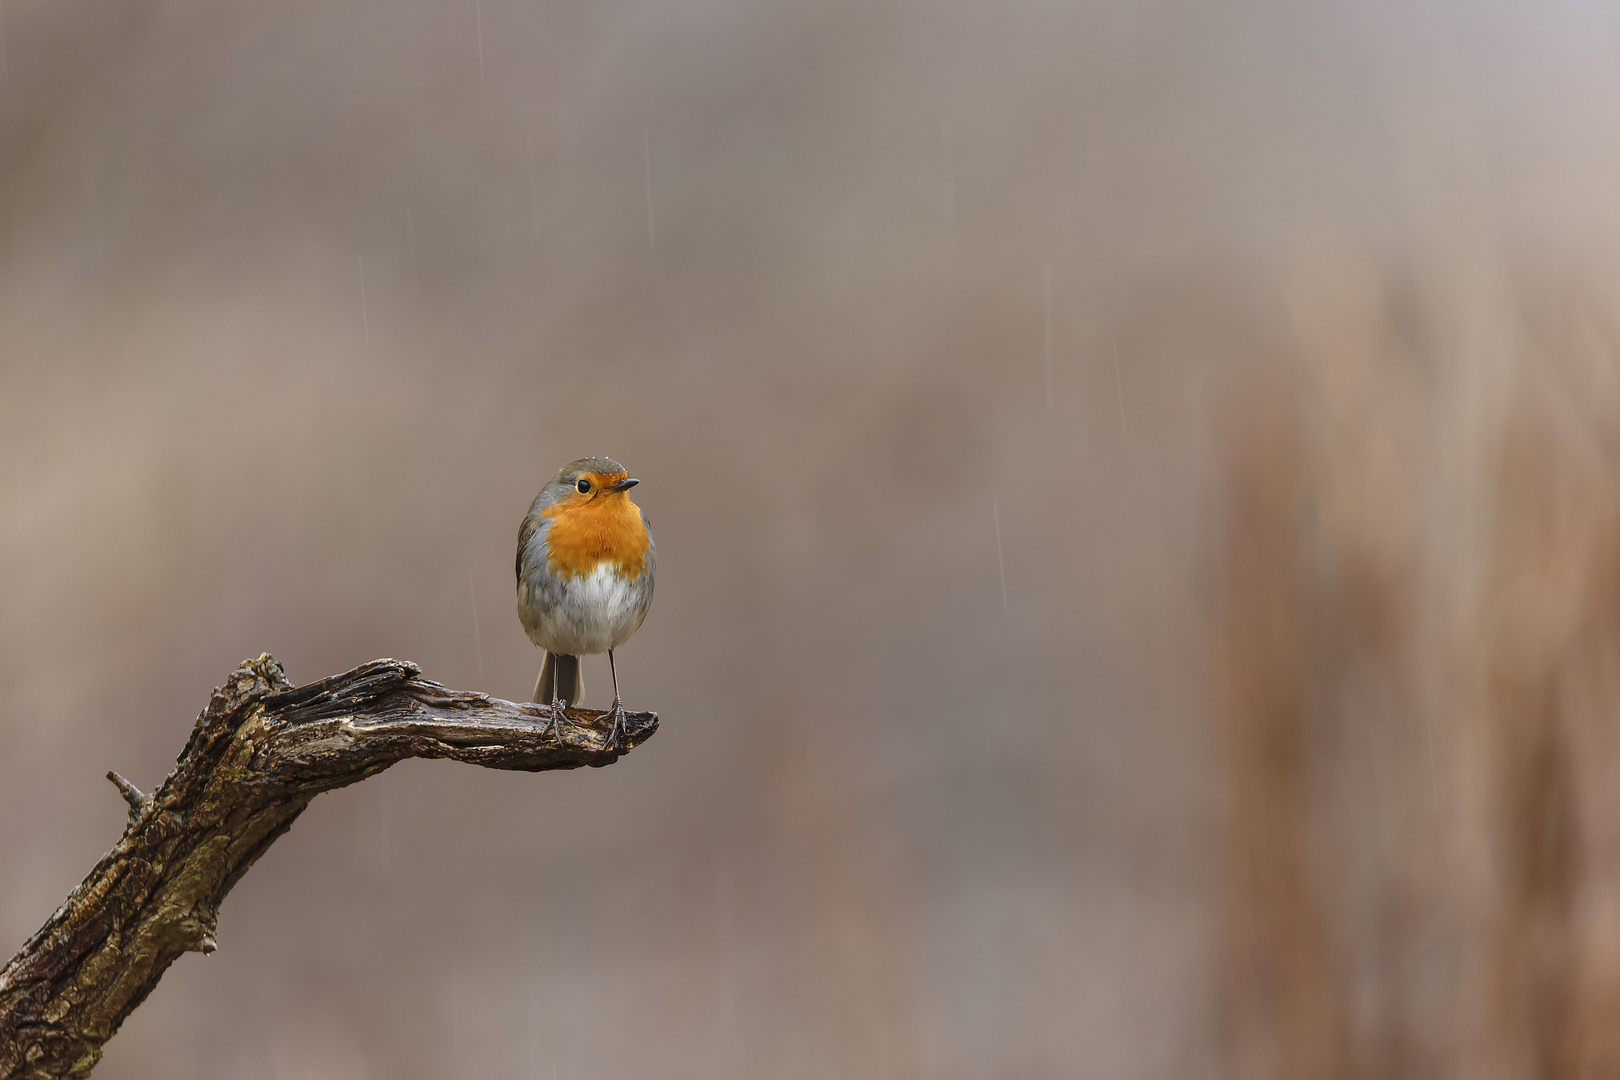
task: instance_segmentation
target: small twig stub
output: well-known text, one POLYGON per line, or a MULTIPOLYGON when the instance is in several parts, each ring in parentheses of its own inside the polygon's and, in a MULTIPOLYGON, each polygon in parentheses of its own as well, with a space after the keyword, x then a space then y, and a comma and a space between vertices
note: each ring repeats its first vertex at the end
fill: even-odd
POLYGON ((107 779, 113 783, 120 791, 129 806, 132 816, 142 811, 148 803, 149 797, 140 792, 133 784, 114 771, 110 770, 106 773, 107 779))

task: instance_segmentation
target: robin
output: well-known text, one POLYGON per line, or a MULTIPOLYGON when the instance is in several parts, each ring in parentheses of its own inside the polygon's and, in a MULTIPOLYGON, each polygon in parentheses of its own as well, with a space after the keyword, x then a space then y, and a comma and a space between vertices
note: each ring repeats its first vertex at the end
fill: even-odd
POLYGON ((639 629, 650 607, 654 586, 655 550, 646 516, 627 494, 637 483, 618 462, 602 457, 588 457, 567 464, 537 495, 519 529, 516 563, 518 615, 532 643, 546 650, 532 698, 536 702, 549 702, 552 730, 570 702, 577 706, 584 695, 580 656, 607 652, 614 685, 613 726, 607 748, 617 748, 626 717, 617 685, 614 651, 639 629))

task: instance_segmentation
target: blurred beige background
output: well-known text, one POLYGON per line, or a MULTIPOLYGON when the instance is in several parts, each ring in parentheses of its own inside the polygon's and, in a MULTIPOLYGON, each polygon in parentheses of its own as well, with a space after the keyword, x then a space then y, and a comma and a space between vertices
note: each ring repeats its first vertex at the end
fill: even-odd
MULTIPOLYGON (((0 952, 21 943, 119 835, 125 811, 104 770, 156 786, 213 688, 240 659, 268 649, 303 683, 386 654, 451 685, 522 698, 539 662, 513 614, 514 533, 533 493, 567 459, 605 452, 629 466, 660 546, 653 614, 619 658, 627 704, 663 714, 660 735, 611 770, 529 777, 419 761, 318 800, 229 897, 215 956, 183 958, 110 1044, 97 1078, 487 1078, 1603 1077, 1620 1068, 1620 388, 1620 13, 1597 3, 1487 4, 644 0, 0 1, 0 952)), ((590 662, 591 705, 606 703, 606 663, 590 662)))

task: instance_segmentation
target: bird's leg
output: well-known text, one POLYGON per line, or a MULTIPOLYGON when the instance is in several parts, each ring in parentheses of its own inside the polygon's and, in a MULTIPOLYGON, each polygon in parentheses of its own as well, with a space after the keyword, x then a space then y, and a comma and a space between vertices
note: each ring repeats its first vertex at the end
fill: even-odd
POLYGON ((613 720, 613 725, 604 749, 610 752, 617 750, 624 733, 624 727, 626 719, 626 712, 622 704, 617 684, 616 669, 613 652, 610 648, 608 652, 614 690, 614 698, 610 710, 613 720))

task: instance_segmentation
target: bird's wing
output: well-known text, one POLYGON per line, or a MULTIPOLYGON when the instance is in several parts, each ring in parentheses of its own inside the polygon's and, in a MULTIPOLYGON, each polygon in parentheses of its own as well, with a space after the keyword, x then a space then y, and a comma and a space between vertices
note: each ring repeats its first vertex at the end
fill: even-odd
POLYGON ((524 518, 519 530, 515 564, 516 577, 521 581, 525 552, 535 533, 549 522, 540 513, 531 513, 524 518))

